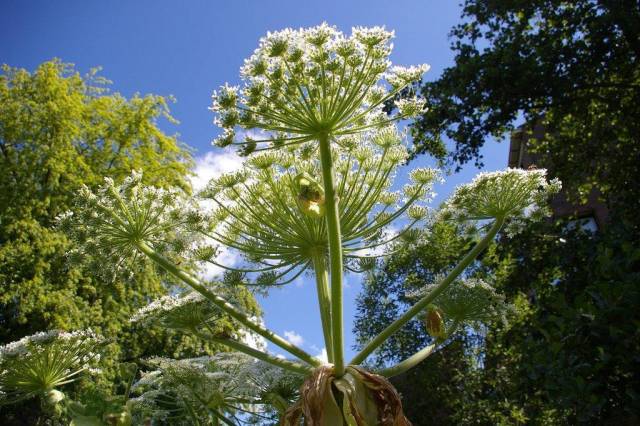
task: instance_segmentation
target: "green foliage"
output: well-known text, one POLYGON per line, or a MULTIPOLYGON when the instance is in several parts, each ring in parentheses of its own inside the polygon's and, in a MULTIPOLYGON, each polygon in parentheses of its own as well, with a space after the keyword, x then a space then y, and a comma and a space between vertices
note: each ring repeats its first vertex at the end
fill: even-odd
MULTIPOLYGON (((188 177, 192 162, 190 153, 177 137, 168 135, 160 128, 160 120, 175 122, 170 115, 166 98, 154 95, 136 96, 129 99, 108 92, 105 79, 97 76, 95 70, 82 78, 71 65, 55 60, 41 64, 34 72, 3 66, 0 84, 0 342, 9 342, 38 331, 50 329, 78 329, 90 327, 107 338, 110 344, 104 349, 104 373, 95 384, 82 384, 82 388, 108 389, 119 384, 115 360, 142 357, 163 353, 186 355, 200 352, 202 344, 155 327, 145 327, 145 333, 136 333, 136 326, 128 325, 128 319, 136 309, 166 292, 166 286, 154 270, 146 266, 131 278, 106 282, 98 277, 89 275, 81 267, 69 266, 66 255, 73 247, 64 234, 55 228, 55 218, 72 207, 72 201, 83 184, 93 188, 102 182, 104 175, 120 181, 134 169, 143 171, 145 182, 161 188, 179 188, 186 193, 190 192, 188 177)), ((8 422, 11 417, 8 406, 1 410, 8 422)), ((17 414, 23 409, 33 413, 38 411, 25 407, 14 408, 17 414)), ((256 306, 250 297, 247 306, 256 306)), ((226 327, 234 329, 228 321, 226 327)))
MULTIPOLYGON (((511 237, 502 236, 500 245, 491 248, 473 273, 479 276, 488 273, 495 276, 494 285, 504 292, 514 309, 505 321, 487 321, 486 333, 475 335, 468 330, 438 353, 437 373, 452 378, 448 384, 435 384, 433 357, 393 381, 399 390, 406 393, 417 387, 439 389, 424 395, 419 403, 405 403, 408 418, 418 421, 425 407, 441 407, 438 424, 539 424, 594 423, 637 420, 640 407, 637 364, 640 291, 637 285, 639 277, 640 251, 623 227, 613 226, 596 235, 567 229, 565 222, 547 223, 529 224, 526 231, 511 237), (462 345, 463 350, 449 349, 452 344, 462 345)), ((368 282, 359 302, 359 318, 356 329, 360 341, 364 342, 393 317, 411 288, 420 287, 452 259, 439 258, 427 251, 418 249, 395 255, 386 262, 381 272, 368 282)), ((416 320, 384 345, 377 358, 379 364, 398 360, 431 341, 421 322, 416 320)), ((447 225, 452 233, 442 235, 454 244, 462 244, 466 238, 447 225)))
POLYGON ((457 337, 417 366, 398 376, 391 378, 391 382, 401 394, 407 416, 415 426, 439 425, 440 426, 449 425, 453 426, 459 424, 454 418, 455 414, 460 410, 460 390, 470 378, 471 364, 472 360, 465 355, 472 347, 472 342, 457 337), (424 413, 430 413, 426 417, 424 413))
POLYGON ((623 229, 613 227, 597 235, 566 231, 563 226, 545 224, 535 227, 506 243, 499 251, 498 256, 512 258, 513 270, 503 282, 504 289, 518 305, 518 315, 509 324, 489 332, 487 336, 484 368, 480 373, 478 387, 467 400, 466 413, 471 412, 491 423, 513 424, 519 418, 528 424, 543 424, 637 422, 640 408, 640 387, 638 383, 639 317, 637 308, 640 298, 639 279, 640 251, 623 229))
POLYGON ((460 165, 475 158, 480 165, 479 149, 489 137, 503 138, 521 116, 529 125, 523 131, 530 132, 534 124, 543 124, 547 131, 542 140, 532 141, 532 148, 542 157, 541 163, 553 171, 574 196, 585 196, 593 186, 597 186, 612 203, 639 207, 638 198, 629 196, 626 190, 639 173, 640 141, 640 40, 639 35, 640 5, 633 1, 606 1, 520 0, 505 2, 485 0, 466 0, 463 4, 463 20, 451 30, 452 48, 456 54, 454 66, 446 69, 440 78, 420 87, 428 105, 426 113, 416 121, 412 129, 419 153, 427 152, 446 159, 445 140, 449 139, 455 144, 449 159, 460 165))
MULTIPOLYGON (((418 153, 429 153, 458 166, 474 159, 477 165, 483 163, 478 151, 489 138, 503 138, 522 117, 526 124, 518 130, 530 136, 538 125, 546 131, 541 137, 528 139, 527 150, 536 155, 538 164, 549 168, 551 175, 559 178, 571 199, 584 200, 592 188, 599 189, 611 213, 610 224, 594 236, 566 230, 565 223, 536 225, 519 235, 503 239, 506 245, 485 258, 487 268, 496 274, 496 281, 516 310, 507 324, 495 323, 489 330, 479 348, 480 367, 466 370, 464 383, 455 394, 459 404, 448 421, 458 424, 498 424, 637 423, 640 406, 638 400, 637 317, 638 289, 637 213, 640 199, 637 189, 640 110, 639 34, 640 6, 633 1, 511 1, 465 0, 462 21, 451 32, 455 63, 436 80, 420 85, 429 109, 411 126, 418 153), (447 154, 445 140, 453 141, 453 151, 447 154)), ((389 273, 379 276, 371 288, 388 293, 392 300, 402 293, 402 287, 389 273), (378 290, 391 281, 391 289, 378 290)), ((403 352, 396 350, 381 354, 381 360, 397 359, 403 352)), ((417 251, 411 253, 407 264, 429 256, 417 251)), ((394 308, 380 309, 377 318, 383 322, 394 308)), ((430 280, 431 271, 426 270, 423 279, 430 280)))
POLYGON ((165 99, 157 96, 135 97, 129 101, 117 94, 107 95, 103 86, 104 81, 93 74, 84 79, 68 65, 55 61, 42 64, 34 73, 4 66, 0 82, 0 148, 2 152, 0 172, 0 281, 4 284, 0 300, 2 311, 1 341, 9 341, 28 333, 50 328, 80 328, 96 324, 104 325, 109 335, 119 328, 110 316, 130 301, 141 303, 146 296, 161 293, 163 288, 155 278, 140 279, 135 289, 118 282, 108 285, 94 282, 76 269, 66 269, 64 255, 69 248, 66 238, 53 227, 55 217, 70 208, 71 201, 82 184, 95 186, 107 175, 119 179, 130 173, 131 168, 148 170, 147 179, 159 186, 180 186, 188 190, 187 174, 191 163, 189 155, 175 138, 165 135, 156 124, 158 117, 169 117, 165 99))

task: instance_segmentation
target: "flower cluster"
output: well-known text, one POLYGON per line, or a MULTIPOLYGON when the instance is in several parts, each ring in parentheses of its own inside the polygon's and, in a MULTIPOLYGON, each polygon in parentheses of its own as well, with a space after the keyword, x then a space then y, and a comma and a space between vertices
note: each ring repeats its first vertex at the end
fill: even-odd
POLYGON ((131 317, 130 321, 134 323, 144 323, 156 320, 160 320, 166 327, 180 329, 184 328, 189 329, 196 327, 207 321, 216 314, 214 309, 200 293, 196 292, 190 292, 185 295, 166 295, 141 308, 131 317))
MULTIPOLYGON (((267 284, 282 284, 292 281, 314 262, 314 257, 326 258, 328 254, 328 237, 324 215, 324 195, 321 167, 312 144, 308 143, 276 152, 257 153, 248 157, 241 171, 224 175, 211 181, 201 195, 214 201, 217 207, 212 213, 213 221, 209 235, 214 241, 242 252, 248 262, 258 267, 246 267, 243 271, 263 273, 259 282, 267 284)), ((385 231, 394 220, 406 215, 410 224, 401 231, 392 234, 391 239, 401 238, 417 222, 427 217, 427 209, 418 203, 428 201, 432 184, 439 176, 434 169, 415 169, 410 174, 411 183, 404 187, 402 193, 389 191, 397 168, 407 158, 407 151, 395 126, 388 126, 360 137, 352 136, 338 139, 338 148, 334 149, 334 165, 343 250, 347 259, 357 259, 362 252, 388 243, 385 231)))
POLYGON ((503 219, 513 216, 519 216, 525 214, 541 216, 544 212, 541 208, 546 205, 549 197, 560 190, 560 183, 557 179, 550 182, 546 181, 546 170, 542 169, 525 170, 509 168, 503 171, 478 174, 471 183, 458 187, 443 208, 444 214, 463 220, 477 220, 498 218, 503 219))
MULTIPOLYGON (((451 334, 458 327, 464 325, 475 325, 502 318, 511 308, 510 304, 505 303, 504 296, 496 291, 494 287, 482 280, 473 278, 456 281, 448 287, 435 300, 429 307, 426 318, 427 328, 446 330, 443 335, 433 337, 444 337, 451 334), (442 324, 436 324, 439 320, 442 324)), ((411 295, 413 297, 420 297, 433 291, 439 282, 436 282, 426 286, 411 295)), ((431 335, 435 334, 430 330, 431 335)))
MULTIPOLYGON (((250 330, 246 330, 231 322, 231 318, 201 294, 195 291, 190 291, 182 294, 166 295, 139 309, 131 318, 130 322, 144 324, 152 322, 157 322, 167 328, 189 332, 197 332, 204 329, 215 336, 231 337, 253 348, 264 349, 266 344, 263 338, 250 330)), ((241 306, 240 298, 244 295, 238 293, 245 292, 243 288, 216 285, 208 288, 218 295, 224 295, 225 299, 236 306, 241 306)), ((259 317, 252 317, 253 321, 260 322, 259 317)))
POLYGON ((321 134, 336 136, 358 134, 367 129, 378 128, 392 121, 417 116, 424 108, 424 101, 417 98, 400 101, 397 106, 400 112, 394 118, 382 113, 382 107, 408 85, 420 80, 429 67, 425 65, 409 67, 391 67, 388 58, 392 49, 391 40, 395 35, 381 27, 368 28, 356 27, 348 38, 334 27, 324 24, 312 28, 295 30, 289 29, 271 33, 260 40, 259 46, 240 70, 245 84, 241 87, 225 85, 214 92, 212 110, 216 113, 215 123, 224 129, 214 143, 219 146, 242 145, 247 152, 315 140, 321 134), (235 141, 237 127, 248 129, 259 129, 269 134, 258 140, 246 137, 244 141, 235 141))
POLYGON ((103 340, 90 330, 67 332, 54 330, 45 332, 40 332, 0 347, 0 404, 11 403, 39 395, 58 403, 64 396, 60 391, 52 392, 55 388, 78 379, 83 372, 96 372, 95 365, 101 358, 97 351, 103 340))
POLYGON ((169 257, 178 257, 190 250, 197 242, 202 218, 195 200, 185 198, 183 191, 144 186, 141 173, 134 172, 120 185, 116 185, 113 180, 106 178, 104 185, 95 192, 84 186, 81 190, 74 211, 63 214, 58 219, 59 227, 76 241, 78 248, 69 253, 70 260, 82 263, 89 259, 97 259, 97 264, 93 267, 95 273, 109 279, 121 271, 131 270, 135 263, 125 261, 137 258, 137 244, 142 243, 149 244, 169 257), (86 252, 92 256, 85 256, 86 252))
POLYGON ((144 411, 156 418, 176 422, 189 417, 190 412, 200 414, 201 418, 206 418, 208 413, 214 412, 226 419, 232 418, 240 412, 257 413, 266 410, 265 404, 271 403, 271 399, 278 399, 288 405, 297 395, 296 391, 303 379, 295 374, 286 374, 281 370, 242 354, 232 353, 221 353, 216 355, 191 359, 177 360, 162 358, 152 358, 146 363, 155 370, 143 374, 141 379, 133 385, 132 390, 142 395, 133 401, 139 411, 144 411))

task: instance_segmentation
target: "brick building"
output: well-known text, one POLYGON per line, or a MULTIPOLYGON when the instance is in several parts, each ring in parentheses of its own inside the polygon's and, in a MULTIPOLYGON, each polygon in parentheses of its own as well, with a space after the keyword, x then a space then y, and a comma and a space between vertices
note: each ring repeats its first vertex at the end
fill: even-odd
MULTIPOLYGON (((568 201, 563 191, 552 199, 551 206, 555 218, 570 218, 570 226, 579 226, 594 231, 605 226, 608 220, 609 214, 608 210, 605 204, 600 201, 601 192, 594 188, 590 193, 585 204, 576 204, 568 201)), ((553 175, 552 167, 547 166, 541 161, 540 156, 529 152, 527 148, 528 141, 532 138, 541 139, 544 134, 544 128, 541 124, 534 125, 533 132, 525 132, 523 126, 511 134, 508 162, 508 166, 512 168, 520 168, 541 167, 550 169, 550 174, 553 175)))

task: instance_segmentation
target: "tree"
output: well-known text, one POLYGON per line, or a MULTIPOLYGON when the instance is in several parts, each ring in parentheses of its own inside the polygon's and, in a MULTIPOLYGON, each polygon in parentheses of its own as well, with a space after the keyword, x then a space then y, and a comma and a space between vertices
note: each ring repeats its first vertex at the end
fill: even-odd
POLYGON ((135 97, 129 101, 118 94, 105 95, 104 80, 92 73, 85 80, 68 65, 53 61, 42 64, 34 73, 4 66, 0 82, 0 149, 2 153, 0 177, 0 238, 2 242, 0 278, 3 282, 1 340, 6 341, 47 328, 72 328, 111 323, 107 313, 126 300, 141 303, 145 296, 162 292, 160 283, 153 278, 141 283, 137 289, 125 288, 117 284, 106 287, 81 274, 77 269, 65 269, 64 254, 69 247, 66 237, 54 229, 56 216, 69 209, 74 196, 83 184, 95 187, 106 175, 120 180, 134 169, 143 169, 149 182, 161 186, 179 186, 188 191, 187 177, 191 163, 188 151, 173 137, 165 135, 154 122, 161 117, 169 118, 166 100, 158 96, 135 97))
POLYGON ((640 298, 640 291, 637 287, 640 253, 624 226, 616 224, 597 234, 567 228, 564 222, 534 225, 516 237, 507 239, 497 248, 496 258, 509 259, 510 271, 498 284, 518 307, 517 312, 508 324, 490 329, 486 338, 484 366, 477 378, 477 386, 466 399, 467 407, 461 412, 474 412, 488 423, 564 424, 568 423, 599 424, 635 424, 640 417, 640 388, 638 378, 638 357, 629 355, 638 352, 638 305, 640 298))
MULTIPOLYGON (((412 131, 417 147, 416 153, 431 153, 453 164, 461 164, 475 159, 476 165, 483 163, 478 150, 490 137, 503 138, 521 117, 525 120, 524 132, 530 132, 535 124, 542 123, 547 131, 543 139, 530 141, 528 149, 541 155, 541 163, 563 182, 563 188, 576 198, 587 195, 592 187, 597 187, 611 206, 629 205, 629 212, 638 211, 638 198, 630 191, 639 175, 640 136, 640 4, 632 0, 582 0, 576 1, 548 0, 498 2, 486 0, 467 0, 463 3, 462 22, 451 29, 452 49, 456 53, 454 65, 446 69, 438 79, 420 86, 430 108, 413 125, 412 131), (444 145, 449 139, 454 145, 449 156, 444 145)), ((633 214, 622 218, 635 224, 633 214)))
MULTIPOLYGON (((74 198, 82 186, 97 187, 106 175, 120 182, 133 169, 143 171, 145 182, 164 188, 178 188, 187 193, 191 191, 188 179, 192 162, 189 149, 174 136, 167 135, 157 122, 162 118, 173 124, 166 99, 157 95, 135 96, 130 99, 108 92, 105 79, 98 76, 95 69, 83 78, 70 65, 54 60, 40 65, 33 73, 4 65, 0 77, 0 286, 0 342, 7 342, 47 329, 80 329, 89 327, 112 340, 106 351, 104 386, 113 385, 116 359, 155 355, 162 350, 178 354, 198 352, 198 346, 188 339, 154 328, 142 335, 128 324, 128 319, 137 308, 166 293, 168 282, 149 269, 129 278, 106 280, 91 274, 80 266, 69 265, 67 253, 75 247, 56 226, 56 217, 72 207, 74 198)), ((250 297, 246 306, 254 306, 250 297)))
MULTIPOLYGON (((461 392, 461 398, 469 404, 463 413, 477 413, 485 423, 540 423, 637 421, 638 410, 635 361, 627 356, 637 340, 637 331, 629 325, 638 320, 633 304, 637 297, 637 279, 638 197, 639 117, 640 3, 632 1, 509 1, 466 0, 463 5, 463 21, 451 31, 455 62, 439 79, 419 86, 430 107, 411 127, 418 153, 429 153, 457 166, 474 159, 481 166, 480 148, 490 137, 504 138, 521 118, 525 120, 519 131, 530 133, 541 123, 546 132, 542 138, 529 138, 527 149, 537 155, 538 166, 548 167, 552 176, 559 177, 572 201, 584 198, 593 187, 599 189, 611 212, 610 224, 593 236, 576 234, 565 229, 566 221, 540 226, 512 239, 498 252, 498 259, 511 265, 498 282, 518 309, 510 324, 490 331, 485 342, 484 369, 467 381, 469 393, 461 392), (452 152, 448 154, 445 147, 449 140, 453 142, 452 152)), ((478 418, 455 420, 474 423, 478 418)))

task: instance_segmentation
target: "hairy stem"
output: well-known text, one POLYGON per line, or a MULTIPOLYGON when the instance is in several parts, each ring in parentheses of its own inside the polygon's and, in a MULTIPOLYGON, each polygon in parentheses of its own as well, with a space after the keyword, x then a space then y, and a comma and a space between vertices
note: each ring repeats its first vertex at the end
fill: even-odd
POLYGON ((343 262, 339 213, 334 181, 334 176, 329 135, 322 133, 319 137, 319 147, 325 196, 326 218, 329 247, 331 292, 331 310, 334 370, 336 377, 341 377, 344 373, 343 330, 343 296, 342 292, 343 278, 343 262))
POLYGON ((191 287, 197 291, 223 311, 240 323, 303 361, 313 366, 318 366, 322 365, 321 361, 294 345, 275 333, 252 320, 250 317, 236 308, 224 299, 212 292, 203 284, 199 280, 175 265, 144 242, 138 242, 137 247, 142 252, 172 275, 191 287))
POLYGON ((495 236, 504 222, 504 218, 497 218, 481 241, 476 244, 458 264, 430 293, 426 295, 402 315, 375 337, 350 361, 350 364, 357 365, 361 363, 376 349, 393 334, 418 314, 425 308, 451 284, 464 270, 486 247, 495 236))
POLYGON ((317 291, 322 325, 325 344, 329 362, 333 364, 333 350, 332 331, 331 308, 331 298, 329 292, 328 271, 325 257, 317 254, 313 256, 313 264, 316 280, 317 291))

